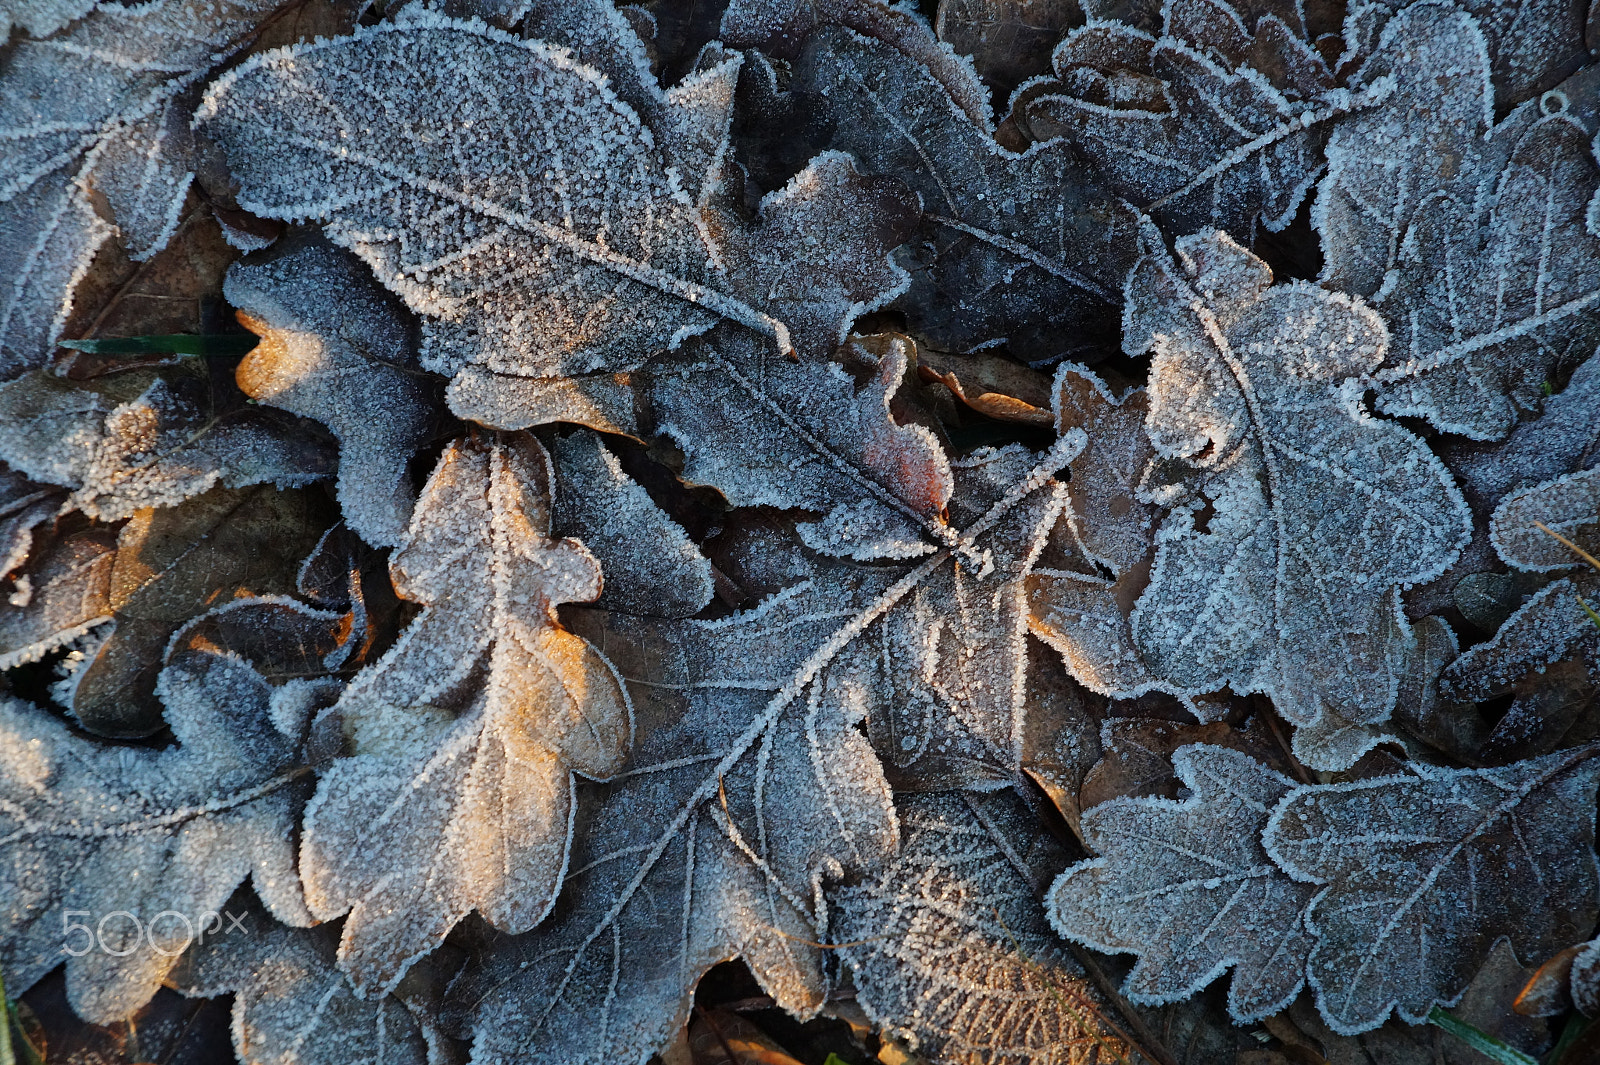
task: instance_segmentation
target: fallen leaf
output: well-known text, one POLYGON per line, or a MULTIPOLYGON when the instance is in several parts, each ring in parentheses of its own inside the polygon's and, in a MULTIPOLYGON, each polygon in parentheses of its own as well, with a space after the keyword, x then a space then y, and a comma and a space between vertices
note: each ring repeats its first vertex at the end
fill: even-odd
POLYGON ((317 541, 310 500, 298 492, 257 487, 244 489, 217 488, 174 508, 138 511, 119 531, 108 597, 112 623, 85 645, 55 695, 86 729, 101 735, 124 737, 146 736, 160 727, 160 708, 154 696, 162 655, 175 631, 207 610, 236 597, 292 591, 295 571, 317 541))
POLYGON ((1378 1026, 1393 1012, 1408 1023, 1421 1023, 1435 1004, 1454 1002, 1480 968, 1497 936, 1507 936, 1520 956, 1533 956, 1572 941, 1595 922, 1597 887, 1593 803, 1600 767, 1590 746, 1491 769, 1453 769, 1410 763, 1409 774, 1336 785, 1300 787, 1278 804, 1263 835, 1268 855, 1298 881, 1319 885, 1308 922, 1317 939, 1307 969, 1320 1011, 1334 1030, 1348 1035, 1378 1026))
POLYGON ((411 964, 436 946, 473 909, 506 931, 525 932, 549 912, 566 869, 572 830, 572 772, 605 779, 620 770, 632 737, 632 709, 610 664, 587 642, 558 625, 557 604, 592 601, 600 594, 600 567, 580 542, 550 539, 550 459, 532 437, 457 441, 443 454, 419 500, 405 543, 390 561, 396 590, 424 608, 384 657, 357 677, 329 713, 342 722, 351 752, 325 769, 305 818, 302 864, 309 908, 324 921, 348 913, 338 959, 360 995, 392 991, 411 964))
POLYGON ((263 338, 235 371, 240 389, 253 399, 325 423, 339 440, 338 495, 347 525, 375 546, 398 546, 416 500, 406 464, 432 428, 431 390, 417 368, 408 323, 399 308, 382 292, 367 269, 349 255, 319 240, 281 241, 268 258, 233 265, 224 288, 229 302, 239 309, 241 323, 263 338))
POLYGON ((331 465, 316 440, 251 409, 219 410, 208 406, 207 383, 197 374, 170 370, 164 378, 151 371, 135 370, 82 385, 37 370, 0 386, 0 460, 37 481, 73 489, 69 505, 100 521, 119 521, 146 507, 171 507, 221 484, 233 489, 270 482, 281 487, 299 487, 326 477, 331 465))
POLYGON ((297 743, 276 730, 270 720, 272 688, 241 660, 199 652, 178 657, 163 670, 159 690, 178 746, 161 750, 107 747, 73 735, 47 713, 13 698, 4 704, 4 842, 9 852, 2 886, 10 902, 4 951, 8 987, 21 993, 68 956, 67 989, 74 1011, 90 1022, 106 1023, 126 1017, 149 1001, 183 949, 248 875, 276 918, 294 925, 310 925, 294 863, 294 827, 311 784, 307 770, 297 764, 297 743))
POLYGON ((1271 270, 1223 234, 1212 232, 1178 241, 1181 274, 1158 252, 1145 259, 1129 282, 1127 350, 1153 350, 1147 431, 1162 463, 1153 464, 1140 491, 1171 508, 1157 536, 1158 549, 1149 584, 1132 615, 1133 635, 1151 672, 1179 690, 1198 693, 1223 687, 1269 693, 1280 714, 1297 725, 1313 722, 1326 707, 1355 723, 1380 722, 1392 711, 1408 633, 1399 625, 1398 588, 1436 575, 1452 562, 1470 534, 1470 515, 1447 470, 1411 431, 1370 417, 1347 382, 1380 363, 1389 339, 1382 320, 1363 304, 1298 283, 1270 288, 1271 270), (1330 480, 1347 486, 1344 494, 1328 494, 1330 480), (1202 501, 1212 514, 1202 529, 1202 501))
POLYGON ((72 9, 85 15, 56 37, 15 41, 0 80, 0 106, 10 147, 0 168, 0 216, 7 262, 15 264, 14 279, 0 305, 0 381, 43 364, 72 306, 73 290, 97 249, 115 233, 136 258, 147 258, 166 244, 178 222, 180 208, 194 176, 187 92, 241 46, 258 19, 276 5, 262 0, 163 0, 131 7, 113 4, 86 11, 87 4, 72 9), (91 204, 90 192, 105 205, 114 227, 91 204))
POLYGON ((1207 745, 1190 745, 1173 754, 1173 764, 1191 795, 1184 802, 1154 798, 1122 798, 1086 811, 1083 821, 1085 844, 1102 857, 1072 866, 1055 881, 1045 905, 1052 925, 1060 934, 1099 951, 1138 953, 1139 960, 1124 982, 1123 992, 1132 1002, 1152 1005, 1185 1000, 1230 968, 1236 969, 1228 994, 1228 1015, 1241 1025, 1278 1012, 1292 1001, 1304 983, 1304 961, 1314 943, 1305 918, 1315 889, 1290 879, 1263 851, 1260 833, 1281 798, 1292 790, 1295 783, 1239 752, 1207 745))
POLYGON ((596 602, 597 607, 639 615, 682 618, 696 614, 710 602, 715 591, 711 565, 683 530, 623 470, 619 461, 593 432, 580 431, 555 441, 555 481, 551 520, 554 532, 580 540, 602 566, 604 588, 596 602))
POLYGON ((1132 1049, 1108 1016, 1109 1008, 1044 920, 1036 899, 1066 856, 1016 796, 1001 791, 988 796, 954 794, 919 796, 900 802, 901 852, 876 878, 833 894, 831 929, 869 1019, 937 1065, 1018 1062, 1106 1064, 1131 1060, 1132 1049))

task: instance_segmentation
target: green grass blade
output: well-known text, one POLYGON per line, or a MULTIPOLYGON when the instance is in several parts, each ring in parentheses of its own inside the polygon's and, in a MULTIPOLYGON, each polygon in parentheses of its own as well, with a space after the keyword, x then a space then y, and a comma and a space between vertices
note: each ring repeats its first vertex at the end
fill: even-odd
POLYGON ((59 346, 91 354, 114 355, 134 355, 173 354, 195 356, 225 356, 242 355, 254 349, 260 338, 252 334, 198 335, 184 334, 147 336, 68 340, 59 341, 59 346))
POLYGON ((0 976, 0 1065, 18 1065, 13 1046, 12 1033, 13 1026, 11 1001, 5 995, 3 976, 0 976))
POLYGON ((824 1065, 852 1065, 837 1055, 837 1054, 830 1052, 824 1062, 824 1065))
POLYGON ((1501 1065, 1539 1065, 1537 1060, 1436 1006, 1429 1012, 1428 1022, 1440 1028, 1501 1065))
POLYGON ((1577 596, 1577 601, 1582 608, 1597 628, 1600 628, 1600 615, 1582 596, 1577 596))

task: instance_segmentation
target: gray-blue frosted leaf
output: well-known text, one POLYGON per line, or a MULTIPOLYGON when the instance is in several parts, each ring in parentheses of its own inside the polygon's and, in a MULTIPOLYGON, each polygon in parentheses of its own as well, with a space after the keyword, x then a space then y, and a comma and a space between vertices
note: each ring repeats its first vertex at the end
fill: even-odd
POLYGON ((626 472, 596 434, 581 430, 557 441, 554 448, 556 477, 552 519, 554 532, 581 540, 601 565, 604 585, 597 607, 637 615, 665 617, 694 616, 711 601, 714 591, 711 565, 685 533, 626 472))
POLYGON ((1600 768, 1593 746, 1490 769, 1450 769, 1412 763, 1410 775, 1298 788, 1279 803, 1262 837, 1273 860, 1305 886, 1320 885, 1309 916, 1316 942, 1307 971, 1323 1017, 1341 1035, 1377 1028, 1392 1012, 1411 1024, 1423 1023, 1432 1007, 1456 1002, 1501 936, 1508 937, 1518 957, 1542 957, 1586 935, 1596 919, 1600 887, 1594 851, 1595 797, 1600 768))
POLYGON ((124 1018, 150 999, 191 936, 248 876, 277 919, 302 926, 313 922, 303 903, 292 841, 302 805, 310 791, 309 770, 298 762, 298 740, 279 733, 270 719, 271 688, 261 676, 235 656, 187 652, 166 666, 159 687, 177 746, 161 750, 101 745, 73 734, 50 714, 12 698, 0 708, 4 773, 0 775, 0 897, 5 903, 3 959, 8 990, 19 992, 86 945, 85 932, 68 930, 68 909, 89 921, 96 939, 93 948, 67 960, 67 991, 76 1013, 99 1024, 124 1018), (141 923, 113 916, 129 912, 141 923), (150 937, 139 932, 154 923, 150 937))
POLYGON ((230 267, 223 292, 262 340, 237 367, 236 378, 242 391, 258 401, 325 423, 339 440, 338 497, 347 525, 376 546, 397 546, 409 523, 416 494, 406 465, 433 425, 429 386, 420 378, 407 321, 361 263, 323 241, 306 241, 276 249, 267 258, 230 267))
POLYGON ((1181 266, 1175 270, 1163 251, 1146 258, 1129 282, 1124 344, 1130 353, 1153 350, 1146 426, 1158 456, 1140 491, 1171 509, 1160 532, 1152 577, 1133 614, 1133 635, 1152 673, 1183 690, 1200 693, 1222 687, 1269 692, 1281 714, 1297 724, 1310 723, 1327 707, 1354 723, 1381 721, 1392 710, 1408 636, 1398 613, 1398 588, 1435 577, 1453 561, 1470 535, 1471 517, 1446 468, 1411 431, 1370 417, 1351 383, 1380 363, 1390 340, 1381 318, 1360 302, 1300 283, 1274 287, 1266 264, 1214 230, 1178 241, 1181 266))
POLYGON ((1237 750, 1193 744, 1175 752, 1172 763, 1191 795, 1181 802, 1156 798, 1118 798, 1089 809, 1082 817, 1083 841, 1100 857, 1071 866, 1053 885, 1045 906, 1057 932, 1100 951, 1137 953, 1140 959, 1124 982, 1123 991, 1134 1002, 1153 1005, 1184 1000, 1232 968, 1227 1011, 1238 1024, 1274 1014, 1289 1004, 1303 986, 1305 960, 1313 946, 1305 914, 1316 889, 1291 879, 1269 859, 1259 836, 1277 803, 1295 784, 1237 750))
POLYGON ((85 16, 54 37, 14 41, 0 70, 0 125, 8 149, 0 157, 0 247, 15 272, 0 299, 0 381, 46 363, 72 304, 73 290, 98 248, 116 232, 133 259, 146 259, 162 248, 175 230, 184 196, 194 176, 185 92, 239 47, 260 18, 276 6, 275 0, 158 0, 138 5, 50 3, 25 15, 23 24, 45 26, 77 13, 85 16), (114 226, 99 217, 87 194, 92 190, 107 205, 114 226))

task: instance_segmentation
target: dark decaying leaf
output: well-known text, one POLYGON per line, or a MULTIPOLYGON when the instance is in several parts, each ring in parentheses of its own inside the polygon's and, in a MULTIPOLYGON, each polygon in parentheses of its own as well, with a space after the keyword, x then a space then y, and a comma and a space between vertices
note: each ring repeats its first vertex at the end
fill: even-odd
POLYGON ((26 569, 16 576, 15 589, 0 608, 0 665, 9 668, 37 660, 78 639, 111 617, 111 578, 116 558, 116 536, 108 530, 94 529, 49 542, 35 551, 26 569))
POLYGON ((1311 723, 1327 708, 1356 723, 1379 721, 1391 713, 1408 638, 1398 613, 1398 587, 1438 575, 1455 557, 1470 535, 1470 514, 1447 471, 1420 439, 1399 425, 1371 419, 1348 383, 1381 362, 1389 339, 1381 318, 1359 302, 1299 283, 1270 288, 1271 270, 1225 235, 1213 232, 1178 241, 1180 270, 1161 252, 1146 258, 1130 280, 1125 345, 1129 352, 1153 351, 1146 427, 1158 456, 1140 490, 1171 508, 1160 532, 1152 577, 1133 614, 1133 635, 1153 674, 1191 693, 1232 685, 1238 691, 1268 691, 1281 715, 1298 724, 1311 723))
POLYGON ((1050 52, 1070 28, 1082 21, 1083 14, 1076 0, 940 0, 936 25, 939 38, 958 53, 971 58, 972 66, 1002 104, 1014 88, 1028 79, 1049 69, 1050 52))
POLYGON ((1135 250, 1126 238, 1134 222, 1129 212, 1086 180, 1065 144, 1054 141, 1017 153, 997 145, 987 125, 964 111, 932 72, 883 43, 835 27, 813 36, 799 60, 788 90, 829 125, 828 143, 859 158, 868 171, 902 180, 921 196, 925 221, 901 253, 913 268, 910 290, 898 302, 934 345, 966 351, 1004 340, 1010 353, 1026 361, 1054 359, 1068 353, 1091 362, 1101 356, 1123 279, 1135 250))
POLYGON ((922 347, 917 350, 917 372, 922 381, 940 383, 958 400, 973 410, 993 419, 1047 427, 1055 424, 1050 408, 1049 379, 1041 373, 1005 357, 984 351, 965 353, 948 352, 922 347))
POLYGON ((1270 726, 1257 714, 1241 729, 1220 721, 1204 722, 1145 717, 1107 717, 1100 727, 1101 757, 1084 776, 1078 796, 1085 810, 1117 798, 1148 797, 1178 798, 1181 786, 1172 761, 1174 753, 1183 747, 1198 744, 1241 752, 1281 774, 1291 771, 1270 726))
POLYGON ((347 525, 375 546, 397 546, 408 524, 415 497, 406 462, 431 429, 430 388, 420 378, 406 319, 358 260, 320 240, 284 240, 267 257, 231 267, 224 292, 246 326, 263 338, 235 371, 240 389, 253 399, 325 423, 340 441, 338 495, 347 525))
POLYGON ((322 920, 348 913, 339 962, 361 994, 392 990, 414 961, 437 947, 455 924, 476 908, 496 927, 523 932, 548 913, 565 872, 572 825, 572 772, 605 779, 621 767, 632 733, 631 707, 611 666, 589 643, 558 625, 554 609, 560 603, 593 601, 600 593, 600 567, 580 542, 550 539, 550 464, 538 442, 525 436, 456 442, 444 453, 424 490, 405 543, 390 562, 397 592, 425 607, 381 661, 361 673, 327 715, 343 727, 351 753, 326 769, 306 815, 302 859, 308 905, 322 920))
POLYGON ((58 512, 61 501, 58 493, 49 486, 35 483, 24 475, 0 464, 0 573, 10 574, 26 561, 37 540, 33 530, 58 512))
POLYGON ((1066 859, 1064 854, 1015 794, 1000 791, 989 795, 928 795, 900 801, 902 844, 899 856, 871 881, 833 893, 831 931, 852 974, 858 1001, 876 1024, 898 1037, 928 1061, 945 1065, 997 1065, 1008 1062, 1041 1062, 1050 1065, 1107 1065, 1130 1060, 1131 1049, 1106 1015, 1109 1008, 1043 919, 1037 896, 1066 859))
POLYGON ((1070 867, 1053 885, 1046 907, 1052 924, 1060 934, 1100 950, 1139 954, 1122 990, 1134 1003, 1159 1004, 1185 999, 1233 967, 1227 1010, 1238 1024, 1279 1012, 1299 993, 1312 940, 1304 915, 1315 889, 1291 879, 1269 859, 1259 835, 1277 803, 1295 783, 1239 752, 1203 744, 1179 748, 1172 760, 1191 797, 1182 802, 1156 798, 1119 798, 1084 813, 1084 843, 1102 857, 1070 867))
POLYGON ((257 487, 242 489, 217 488, 173 508, 138 511, 120 530, 106 598, 111 624, 86 636, 81 651, 68 658, 69 672, 55 694, 85 728, 104 736, 146 736, 160 728, 160 707, 154 696, 157 676, 169 639, 179 628, 221 602, 241 596, 292 592, 298 565, 315 545, 317 522, 312 500, 299 492, 257 487))
POLYGON ((1421 1023, 1434 1005, 1454 1003, 1478 970, 1498 936, 1507 936, 1520 957, 1537 957, 1575 939, 1594 925, 1599 887, 1594 852, 1594 802, 1600 767, 1591 746, 1491 769, 1447 769, 1412 762, 1407 775, 1298 789, 1276 807, 1264 836, 1267 853, 1296 880, 1318 886, 1309 921, 1317 940, 1307 972, 1322 1014, 1335 1031, 1348 1034, 1376 1027, 1393 1011, 1409 1023, 1421 1023))
POLYGON ((1288 224, 1323 167, 1321 148, 1329 127, 1346 116, 1377 106, 1390 91, 1387 84, 1357 92, 1337 87, 1320 54, 1301 36, 1303 29, 1270 12, 1252 24, 1222 0, 1174 0, 1162 8, 1166 32, 1158 38, 1119 23, 1092 23, 1069 34, 1053 54, 1054 77, 1025 85, 1014 102, 1018 121, 1040 138, 1064 136, 1076 146, 1085 166, 1109 187, 1178 235, 1212 225, 1248 240, 1259 222, 1276 231, 1288 224))
POLYGON ((840 26, 883 43, 911 64, 926 69, 960 111, 981 128, 992 125, 988 91, 978 79, 971 61, 937 38, 926 21, 914 9, 873 0, 729 0, 720 28, 724 40, 736 47, 759 47, 768 54, 790 61, 795 58, 809 37, 825 26, 840 26))
POLYGON ((277 731, 271 717, 277 693, 241 659, 201 652, 181 655, 164 669, 160 693, 178 746, 160 750, 107 747, 73 735, 47 713, 13 698, 5 703, 0 835, 10 852, 1 877, 8 906, 4 959, 7 988, 24 991, 67 955, 67 988, 73 1007, 85 1019, 103 1024, 126 1016, 147 1002, 188 941, 248 876, 276 918, 292 925, 310 925, 294 861, 295 824, 312 783, 307 769, 297 763, 298 739, 277 731), (68 909, 91 922, 87 931, 71 928, 68 909))

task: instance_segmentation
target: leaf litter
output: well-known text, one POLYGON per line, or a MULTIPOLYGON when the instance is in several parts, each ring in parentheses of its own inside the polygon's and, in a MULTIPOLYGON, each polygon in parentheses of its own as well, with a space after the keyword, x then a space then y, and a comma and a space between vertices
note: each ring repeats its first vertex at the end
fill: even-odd
MULTIPOLYGON (((1596 126, 1582 20, 1566 7, 945 1, 934 18, 874 1, 0 4, 0 242, 18 265, 0 300, 0 954, 8 994, 131 1031, 184 996, 232 996, 230 1038, 241 1061, 644 1061, 1259 1063, 1378 1053, 1458 1056, 1492 1036, 1522 1054, 1550 1051, 1562 1018, 1594 1011, 1597 684, 1596 126)), ((1557 1065, 1585 1046, 1574 1019, 1557 1065)))

